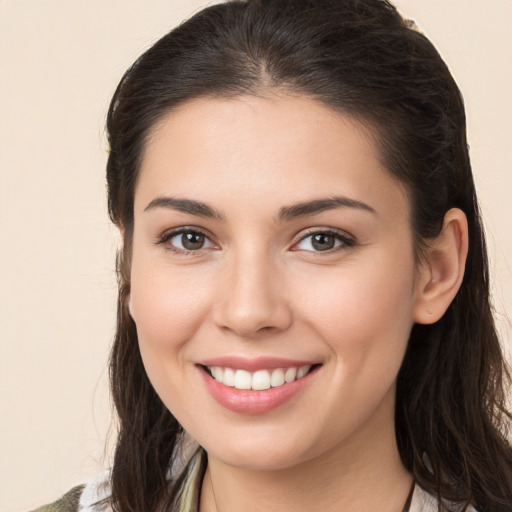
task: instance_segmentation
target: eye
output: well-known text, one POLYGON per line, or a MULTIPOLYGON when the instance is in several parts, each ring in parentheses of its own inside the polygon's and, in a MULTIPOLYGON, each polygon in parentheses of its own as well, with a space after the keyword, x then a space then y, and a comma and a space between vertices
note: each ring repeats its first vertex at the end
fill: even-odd
POLYGON ((326 252, 335 250, 339 248, 353 246, 354 244, 353 240, 337 232, 327 230, 325 231, 315 231, 301 238, 299 242, 294 246, 293 250, 298 250, 318 252, 326 252))
POLYGON ((180 253, 192 252, 207 248, 216 247, 213 243, 205 234, 200 231, 188 228, 183 230, 183 228, 179 230, 175 230, 164 235, 159 242, 167 245, 170 250, 180 253))

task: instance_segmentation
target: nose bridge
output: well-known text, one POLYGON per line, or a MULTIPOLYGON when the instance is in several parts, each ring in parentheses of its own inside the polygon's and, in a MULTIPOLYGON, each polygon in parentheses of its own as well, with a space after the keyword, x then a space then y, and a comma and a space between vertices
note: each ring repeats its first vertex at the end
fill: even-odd
POLYGON ((224 285, 222 295, 219 299, 215 320, 218 326, 235 332, 242 336, 247 337, 258 335, 264 332, 282 330, 289 326, 291 315, 283 288, 280 284, 280 265, 267 249, 248 245, 234 249, 226 264, 224 285))

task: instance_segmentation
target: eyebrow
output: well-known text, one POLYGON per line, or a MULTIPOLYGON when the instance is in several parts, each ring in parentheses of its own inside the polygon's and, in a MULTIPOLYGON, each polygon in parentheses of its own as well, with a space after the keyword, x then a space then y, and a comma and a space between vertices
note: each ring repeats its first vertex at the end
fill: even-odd
POLYGON ((357 200, 342 196, 333 196, 331 197, 318 199, 283 207, 280 210, 276 221, 281 222, 294 219, 298 217, 317 214, 323 211, 341 208, 351 208, 370 212, 371 213, 377 216, 377 211, 367 204, 357 200))
POLYGON ((214 208, 202 202, 189 199, 183 199, 171 197, 157 197, 148 204, 144 210, 145 212, 157 208, 166 208, 197 216, 216 219, 221 221, 225 220, 225 216, 214 208))
MULTIPOLYGON (((334 196, 326 198, 322 198, 282 207, 274 221, 279 223, 299 217, 318 214, 323 211, 341 208, 350 208, 367 211, 377 216, 377 212, 372 207, 360 201, 342 196, 334 196)), ((211 206, 201 201, 163 196, 154 199, 147 205, 144 212, 159 208, 166 208, 197 216, 216 219, 221 221, 225 221, 225 216, 220 212, 211 206)))

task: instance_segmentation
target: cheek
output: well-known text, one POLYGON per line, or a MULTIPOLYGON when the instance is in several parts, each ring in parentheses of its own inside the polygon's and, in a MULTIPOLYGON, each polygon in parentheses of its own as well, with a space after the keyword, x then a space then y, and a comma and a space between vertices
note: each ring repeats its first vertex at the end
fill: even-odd
POLYGON ((131 277, 130 312, 136 326, 141 357, 148 377, 157 393, 169 409, 179 416, 180 411, 187 409, 183 399, 191 396, 183 392, 184 372, 192 371, 187 359, 187 343, 195 334, 202 324, 207 311, 207 301, 208 287, 203 277, 185 269, 175 272, 171 267, 134 254, 131 277))
POLYGON ((153 262, 145 262, 142 258, 138 259, 135 257, 132 265, 131 282, 130 312, 137 326, 140 343, 148 343, 162 349, 179 346, 191 337, 205 313, 207 298, 207 283, 198 272, 188 271, 173 272, 171 267, 153 262))
MULTIPOLYGON (((307 329, 317 334, 328 347, 331 354, 326 370, 331 372, 329 379, 333 386, 330 407, 325 411, 326 425, 332 426, 324 432, 326 439, 339 434, 336 425, 345 425, 346 432, 351 432, 368 419, 385 399, 394 400, 394 385, 404 356, 413 322, 412 317, 414 270, 413 264, 403 262, 395 267, 402 270, 396 274, 392 265, 388 265, 385 272, 377 267, 367 267, 360 272, 354 268, 344 270, 323 280, 318 278, 307 283, 308 294, 303 289, 300 315, 307 324, 307 329)), ((322 396, 318 395, 318 403, 322 403, 322 396)), ((385 421, 391 421, 387 415, 385 421)))
POLYGON ((304 280, 304 290, 295 292, 300 298, 301 317, 326 340, 335 356, 341 358, 351 371, 364 366, 363 362, 381 362, 374 365, 377 372, 384 371, 384 364, 387 360, 393 367, 399 366, 404 353, 413 323, 414 285, 415 270, 412 260, 389 258, 388 262, 381 260, 379 265, 363 265, 351 268, 347 266, 334 273, 326 273, 324 279, 317 274, 314 279, 304 280))
POLYGON ((154 388, 168 408, 173 411, 180 411, 182 407, 181 400, 183 396, 183 372, 190 372, 191 368, 187 361, 187 342, 194 337, 208 313, 207 301, 208 291, 208 280, 192 268, 180 268, 179 273, 169 265, 155 260, 145 254, 139 255, 134 251, 131 275, 130 311, 136 326, 140 351, 146 372, 154 388))

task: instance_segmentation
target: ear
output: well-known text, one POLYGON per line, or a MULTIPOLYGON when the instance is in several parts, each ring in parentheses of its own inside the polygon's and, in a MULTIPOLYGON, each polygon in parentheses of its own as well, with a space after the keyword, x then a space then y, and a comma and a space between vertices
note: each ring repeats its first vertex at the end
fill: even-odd
POLYGON ((463 279, 468 247, 468 229, 466 216, 459 208, 453 208, 445 214, 442 231, 434 240, 430 241, 422 264, 420 268, 420 275, 417 283, 416 298, 414 309, 414 322, 421 324, 432 324, 441 318, 458 292, 463 279))

